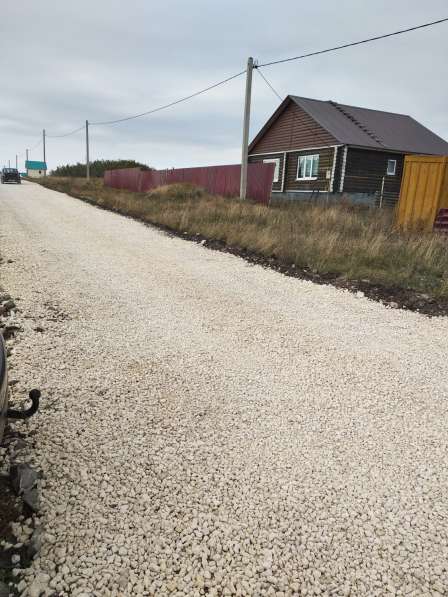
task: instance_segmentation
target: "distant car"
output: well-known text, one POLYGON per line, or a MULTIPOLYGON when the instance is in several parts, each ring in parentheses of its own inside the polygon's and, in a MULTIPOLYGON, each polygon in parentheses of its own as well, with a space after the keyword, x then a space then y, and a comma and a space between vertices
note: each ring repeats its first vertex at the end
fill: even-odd
POLYGON ((3 168, 1 174, 1 183, 3 184, 7 182, 13 182, 19 184, 21 184, 21 178, 19 173, 17 169, 13 168, 3 168))

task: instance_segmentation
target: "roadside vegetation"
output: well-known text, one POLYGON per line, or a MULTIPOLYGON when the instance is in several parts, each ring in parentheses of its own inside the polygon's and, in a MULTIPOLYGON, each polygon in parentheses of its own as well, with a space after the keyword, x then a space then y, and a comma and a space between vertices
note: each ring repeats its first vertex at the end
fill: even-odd
POLYGON ((292 265, 323 277, 323 281, 331 280, 362 282, 366 285, 380 285, 424 293, 423 300, 431 297, 446 300, 448 296, 448 240, 431 233, 399 233, 393 226, 393 211, 362 208, 338 204, 325 205, 301 202, 280 203, 267 207, 234 199, 228 199, 209 195, 200 188, 187 184, 162 187, 148 193, 137 193, 105 187, 101 179, 88 180, 75 178, 60 178, 51 176, 39 181, 45 186, 89 201, 99 206, 184 234, 197 235, 286 264, 292 265))
MULTIPOLYGON (((149 166, 140 163, 133 160, 96 160, 90 163, 90 173, 91 177, 103 177, 106 170, 125 168, 131 168, 138 167, 144 169, 150 169, 149 166)), ((59 167, 52 171, 52 175, 60 177, 86 177, 86 164, 80 163, 75 164, 69 164, 59 167)))

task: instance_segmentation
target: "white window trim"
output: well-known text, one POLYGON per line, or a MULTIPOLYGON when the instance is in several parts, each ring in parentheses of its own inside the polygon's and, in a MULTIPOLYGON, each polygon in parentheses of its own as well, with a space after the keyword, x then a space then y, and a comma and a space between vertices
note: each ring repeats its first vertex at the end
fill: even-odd
POLYGON ((333 193, 334 189, 334 183, 335 177, 336 165, 338 150, 338 146, 335 146, 334 149, 333 161, 331 173, 330 186, 329 192, 333 193))
POLYGON ((287 155, 286 150, 283 155, 283 160, 282 177, 281 190, 283 193, 285 186, 285 179, 286 171, 287 155))
POLYGON ((263 159, 263 163, 274 163, 275 165, 273 184, 280 182, 280 157, 278 158, 271 158, 263 159))
POLYGON ((395 159, 388 159, 387 164, 387 168, 386 175, 389 176, 394 176, 396 175, 397 165, 397 160, 395 159), (390 172, 389 169, 389 164, 392 163, 394 164, 393 168, 393 172, 390 172))
POLYGON ((319 162, 320 160, 320 155, 318 154, 309 154, 307 155, 299 155, 297 164, 296 181, 313 181, 318 179, 318 176, 311 176, 299 177, 300 159, 309 157, 313 158, 312 163, 311 172, 313 169, 313 165, 314 159, 317 155, 319 162))
POLYGON ((341 173, 340 186, 339 191, 342 193, 344 189, 345 178, 346 174, 347 157, 348 151, 348 147, 346 144, 344 147, 342 160, 341 173))
POLYGON ((285 153, 294 153, 301 152, 299 153, 308 152, 315 152, 318 150, 331 148, 338 147, 343 147, 343 143, 338 145, 329 145, 314 147, 304 147, 282 151, 275 151, 259 153, 250 153, 248 157, 272 156, 273 155, 282 155, 285 153))

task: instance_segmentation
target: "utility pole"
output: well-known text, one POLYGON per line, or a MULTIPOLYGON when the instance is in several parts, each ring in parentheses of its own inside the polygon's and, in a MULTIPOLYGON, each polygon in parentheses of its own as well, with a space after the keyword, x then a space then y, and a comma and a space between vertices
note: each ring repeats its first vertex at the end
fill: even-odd
POLYGON ((29 159, 29 149, 26 149, 26 161, 30 160, 29 159))
POLYGON ((15 158, 16 170, 18 169, 18 155, 16 154, 15 158))
POLYGON ((254 63, 253 58, 249 57, 247 62, 246 81, 244 117, 243 128, 242 153, 241 169, 240 190, 240 199, 246 199, 247 187, 248 152, 250 119, 251 98, 252 84, 252 78, 254 63))
POLYGON ((28 176, 28 165, 27 163, 29 159, 29 150, 27 147, 26 151, 26 155, 25 170, 28 176))
POLYGON ((8 168, 10 168, 10 160, 8 160, 8 168))
POLYGON ((45 129, 43 129, 43 159, 45 166, 44 172, 44 176, 46 176, 46 136, 45 129))
POLYGON ((86 122, 86 179, 90 179, 90 169, 89 150, 89 124, 87 119, 86 122))

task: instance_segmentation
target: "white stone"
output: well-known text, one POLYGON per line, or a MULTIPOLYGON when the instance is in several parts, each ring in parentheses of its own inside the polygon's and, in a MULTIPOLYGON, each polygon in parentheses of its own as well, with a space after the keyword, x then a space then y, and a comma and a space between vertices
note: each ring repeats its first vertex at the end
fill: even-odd
POLYGON ((65 196, 25 183, 20 190, 2 184, 0 189, 1 251, 15 262, 0 268, 2 286, 22 299, 15 319, 23 329, 9 362, 22 388, 41 387, 44 396, 41 412, 26 423, 13 423, 18 431, 35 431, 36 446, 29 456, 41 471, 42 513, 12 528, 21 541, 29 540, 29 531, 43 523, 42 551, 19 581, 29 597, 56 591, 76 597, 131 595, 201 595, 207 586, 209 595, 355 595, 360 597, 395 594, 404 586, 417 595, 442 593, 447 582, 448 523, 445 516, 446 440, 446 356, 448 352, 448 320, 389 308, 341 290, 283 276, 224 253, 215 252, 65 196), (33 328, 37 320, 47 332, 37 338, 33 328))

